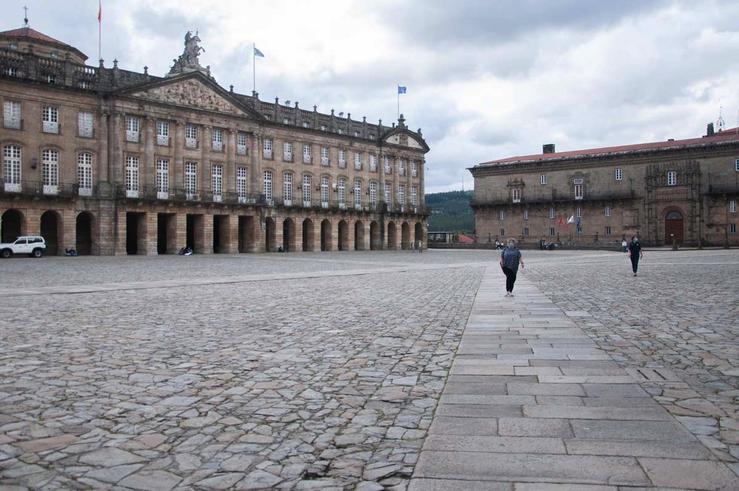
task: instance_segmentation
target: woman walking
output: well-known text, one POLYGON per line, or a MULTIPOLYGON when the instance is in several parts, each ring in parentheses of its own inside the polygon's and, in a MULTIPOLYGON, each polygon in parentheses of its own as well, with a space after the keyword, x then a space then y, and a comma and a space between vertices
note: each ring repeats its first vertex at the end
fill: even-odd
POLYGON ((637 277, 638 262, 643 256, 641 246, 638 237, 635 235, 633 235, 631 241, 628 246, 629 256, 632 264, 633 276, 637 277))
POLYGON ((522 269, 524 268, 524 264, 521 253, 516 246, 516 239, 510 238, 507 242, 507 247, 502 250, 501 255, 500 264, 503 271, 506 276, 506 297, 513 297, 513 291, 519 264, 520 263, 522 269))

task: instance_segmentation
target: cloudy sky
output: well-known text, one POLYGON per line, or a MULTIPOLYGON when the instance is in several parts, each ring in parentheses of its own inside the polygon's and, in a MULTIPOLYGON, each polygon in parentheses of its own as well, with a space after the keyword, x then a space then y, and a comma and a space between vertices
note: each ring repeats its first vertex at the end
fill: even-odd
MULTIPOLYGON (((400 106, 411 129, 421 128, 432 150, 427 156, 427 192, 471 188, 472 180, 466 168, 486 160, 540 152, 542 143, 556 143, 558 151, 704 135, 706 123, 717 119, 722 105, 727 127, 737 126, 739 107, 739 1, 621 0, 361 0, 208 0, 103 0, 103 56, 108 66, 115 57, 122 68, 140 70, 147 64, 151 74, 163 75, 182 50, 184 32, 198 29, 206 52, 200 56, 221 85, 248 94, 252 87, 250 48, 253 41, 266 57, 257 61, 257 90, 263 100, 299 101, 305 109, 317 103, 319 110, 351 113, 353 118, 389 123, 397 118, 396 84, 408 86, 400 106)), ((0 31, 21 26, 24 5, 29 5, 31 27, 83 50, 93 62, 97 57, 97 0, 2 0, 3 14, 0 31)))

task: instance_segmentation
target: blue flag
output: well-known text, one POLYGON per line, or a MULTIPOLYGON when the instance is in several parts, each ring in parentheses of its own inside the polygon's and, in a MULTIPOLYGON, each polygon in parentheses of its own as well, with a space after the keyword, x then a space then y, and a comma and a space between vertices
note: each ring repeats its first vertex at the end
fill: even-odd
POLYGON ((258 48, 254 47, 254 56, 257 57, 264 57, 264 55, 258 48))
POLYGON ((398 94, 406 94, 407 88, 406 86, 398 86, 398 94))

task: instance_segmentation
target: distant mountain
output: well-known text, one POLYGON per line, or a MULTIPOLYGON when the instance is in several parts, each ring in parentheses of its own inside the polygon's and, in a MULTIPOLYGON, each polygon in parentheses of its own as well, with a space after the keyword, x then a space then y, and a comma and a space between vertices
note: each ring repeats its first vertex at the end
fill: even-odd
POLYGON ((473 195, 473 191, 452 191, 448 192, 426 194, 426 204, 431 210, 431 215, 428 220, 429 226, 429 231, 447 231, 467 233, 472 234, 474 227, 474 219, 470 203, 473 195))

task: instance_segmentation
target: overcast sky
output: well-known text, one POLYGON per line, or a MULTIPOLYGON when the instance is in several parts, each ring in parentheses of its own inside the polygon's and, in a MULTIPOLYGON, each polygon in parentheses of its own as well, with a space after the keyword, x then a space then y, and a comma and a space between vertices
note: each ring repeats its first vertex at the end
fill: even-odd
MULTIPOLYGON (((257 90, 263 100, 299 101, 304 109, 317 103, 320 111, 351 113, 353 118, 389 124, 397 118, 397 83, 409 88, 401 98, 401 108, 411 129, 421 128, 431 150, 427 157, 426 192, 471 188, 473 180, 466 168, 482 161, 541 152, 542 143, 556 143, 558 151, 704 135, 707 122, 718 119, 720 105, 728 127, 736 127, 739 110, 739 1, 659 0, 403 0, 280 0, 258 1, 234 0, 103 0, 103 56, 108 67, 115 57, 122 68, 140 70, 147 64, 151 74, 164 75, 182 50, 185 31, 198 29, 205 51, 200 58, 223 87, 233 84, 237 92, 248 93, 252 90, 251 45, 253 41, 266 57, 257 61, 257 90)), ((22 25, 23 5, 28 5, 31 27, 85 51, 93 65, 97 57, 97 0, 2 0, 1 31, 22 25)))

